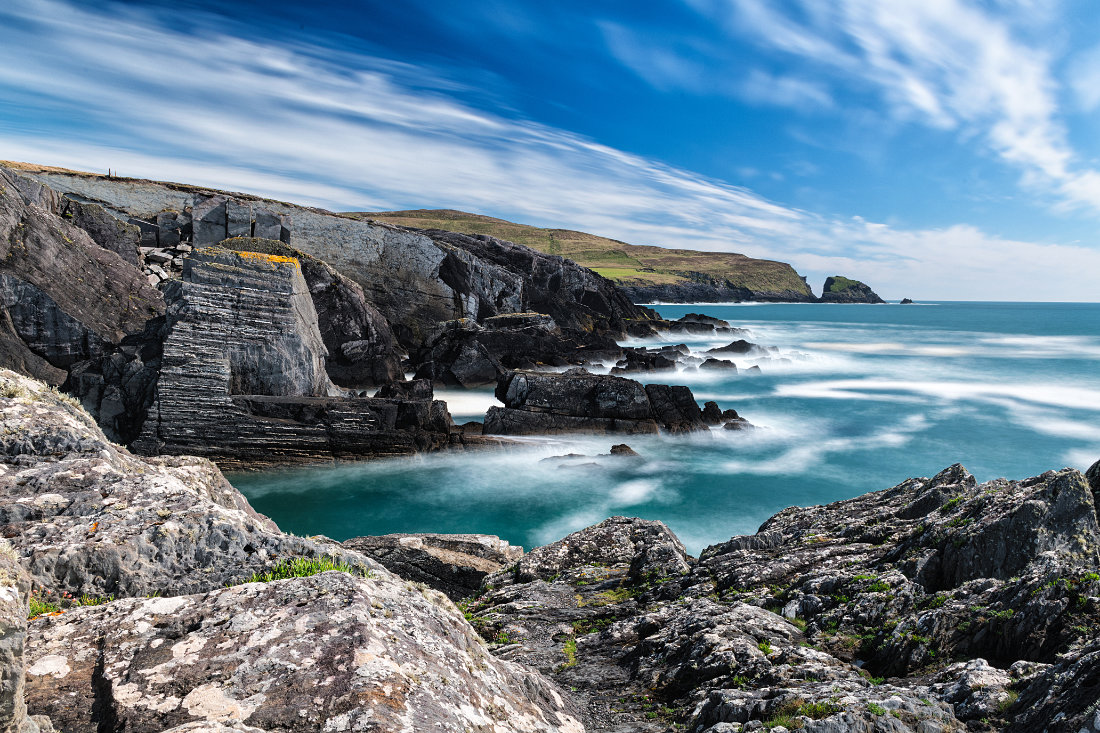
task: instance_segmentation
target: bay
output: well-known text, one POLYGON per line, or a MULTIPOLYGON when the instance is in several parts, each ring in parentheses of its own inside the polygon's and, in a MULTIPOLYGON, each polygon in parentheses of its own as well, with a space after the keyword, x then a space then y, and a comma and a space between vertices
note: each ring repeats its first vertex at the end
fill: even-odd
MULTIPOLYGON (((722 408, 733 407, 759 428, 748 433, 720 430, 689 436, 538 438, 504 451, 474 451, 229 475, 233 484, 285 530, 301 534, 323 534, 337 539, 394 532, 476 532, 494 534, 531 548, 618 513, 666 521, 693 553, 735 535, 754 532, 765 519, 787 506, 825 503, 894 485, 911 476, 929 476, 960 461, 981 480, 1002 476, 1018 479, 1065 466, 1085 468, 1100 457, 1100 304, 943 302, 908 305, 754 304, 655 305, 667 319, 701 311, 750 330, 749 341, 777 348, 779 353, 736 359, 739 373, 694 370, 648 375, 642 380, 689 385, 699 401, 716 400, 722 408), (565 453, 604 454, 617 442, 627 442, 646 459, 595 466, 542 460, 565 453)), ((489 390, 439 392, 458 422, 480 418, 495 400, 489 390)), ((729 337, 688 340, 694 352, 728 343, 729 337)))

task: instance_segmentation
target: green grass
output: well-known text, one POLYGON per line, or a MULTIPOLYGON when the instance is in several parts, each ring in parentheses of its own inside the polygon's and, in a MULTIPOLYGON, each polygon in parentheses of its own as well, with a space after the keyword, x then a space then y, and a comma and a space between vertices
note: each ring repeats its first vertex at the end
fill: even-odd
POLYGON ((29 600, 28 620, 44 615, 63 613, 72 608, 102 605, 112 600, 113 596, 104 598, 84 594, 78 597, 65 592, 57 593, 47 590, 40 589, 32 591, 29 600))
POLYGON ((563 654, 567 660, 563 665, 564 668, 572 667, 577 664, 577 644, 576 639, 571 637, 563 644, 563 654))
POLYGON ((306 577, 333 570, 352 574, 359 574, 363 577, 372 577, 372 573, 368 570, 362 573, 357 573, 352 566, 329 556, 323 556, 316 558, 299 557, 281 561, 267 571, 261 572, 254 572, 245 582, 268 582, 285 579, 306 577))
POLYGON ((867 710, 875 715, 882 716, 887 714, 887 709, 884 707, 875 703, 867 703, 867 710))
POLYGON ((841 292, 855 286, 859 285, 859 281, 853 280, 843 276, 837 275, 833 276, 833 282, 829 290, 831 292, 841 292))

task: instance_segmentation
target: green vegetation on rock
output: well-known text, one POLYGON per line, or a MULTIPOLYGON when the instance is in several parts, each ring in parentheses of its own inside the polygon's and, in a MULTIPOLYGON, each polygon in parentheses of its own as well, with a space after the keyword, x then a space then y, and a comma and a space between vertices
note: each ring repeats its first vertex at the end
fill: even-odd
POLYGON ((698 283, 770 293, 788 292, 811 296, 811 290, 788 263, 750 258, 741 254, 726 252, 706 252, 631 244, 582 232, 562 229, 545 229, 454 210, 409 210, 405 211, 356 213, 355 216, 395 225, 487 235, 525 245, 545 253, 563 256, 593 270, 621 286, 644 286, 698 283))

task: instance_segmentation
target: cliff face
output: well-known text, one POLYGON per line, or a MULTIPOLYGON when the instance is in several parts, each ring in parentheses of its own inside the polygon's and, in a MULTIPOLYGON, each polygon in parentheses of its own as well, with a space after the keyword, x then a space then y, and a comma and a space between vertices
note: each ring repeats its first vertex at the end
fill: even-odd
POLYGON ((0 168, 0 356, 5 363, 59 385, 72 365, 110 352, 126 335, 140 332, 147 320, 165 312, 162 298, 139 271, 115 253, 98 245, 87 233, 60 216, 61 202, 52 191, 0 168))
POLYGON ((804 280, 786 263, 752 258, 736 253, 699 251, 635 245, 578 231, 532 227, 489 217, 452 210, 415 210, 357 214, 365 218, 409 227, 467 233, 516 242, 544 253, 566 257, 612 281, 634 302, 724 302, 749 300, 768 301, 811 302, 815 299, 804 280))
POLYGON ((360 285, 369 301, 383 314, 406 350, 419 347, 435 323, 462 318, 481 320, 498 314, 520 312, 542 302, 560 302, 562 313, 572 310, 595 317, 591 326, 617 333, 621 319, 648 319, 648 314, 622 298, 610 284, 556 258, 514 244, 497 241, 474 242, 360 220, 355 217, 248 196, 172 184, 41 170, 26 170, 23 174, 64 194, 99 202, 139 222, 159 222, 164 214, 178 212, 187 219, 184 229, 150 227, 148 238, 177 237, 190 231, 195 246, 215 244, 230 236, 255 236, 286 241, 302 252, 324 261, 360 285))

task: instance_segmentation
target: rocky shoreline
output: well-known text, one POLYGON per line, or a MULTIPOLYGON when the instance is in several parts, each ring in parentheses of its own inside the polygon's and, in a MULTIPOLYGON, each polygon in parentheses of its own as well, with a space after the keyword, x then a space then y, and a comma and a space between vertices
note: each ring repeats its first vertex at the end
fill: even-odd
MULTIPOLYGON (((256 197, 171 184, 0 165, 0 534, 0 732, 329 731, 789 732, 1100 731, 1100 585, 1099 462, 1085 474, 1065 469, 1022 480, 979 483, 961 466, 839 503, 780 511, 752 535, 733 537, 693 557, 662 522, 616 516, 529 553, 491 536, 420 534, 334 540, 285 534, 226 481, 219 469, 496 447, 526 435, 688 433, 753 428, 732 406, 698 402, 688 388, 649 379, 695 369, 747 373, 786 356, 726 322, 696 312, 670 322, 635 304, 611 283, 576 263, 491 237, 396 227, 256 197), (500 402, 480 421, 457 426, 434 389, 492 386, 500 402), (624 342, 681 335, 728 343, 695 354, 684 344, 651 348, 624 342)), ((865 284, 836 276, 824 288, 835 302, 881 302, 865 284)), ((621 442, 604 456, 564 456, 553 460, 594 463, 640 459, 621 442)))
POLYGON ((766 522, 755 535, 734 537, 693 557, 661 522, 616 517, 529 552, 485 536, 408 535, 336 541, 287 535, 254 511, 208 459, 179 457, 141 458, 112 443, 78 404, 41 383, 5 370, 0 376, 2 531, 4 654, 0 659, 0 724, 13 731, 306 731, 310 730, 659 731, 1048 731, 1096 731, 1094 679, 1100 676, 1100 526, 1097 515, 1100 469, 1052 471, 1027 480, 978 483, 961 466, 829 506, 787 509, 766 522))

